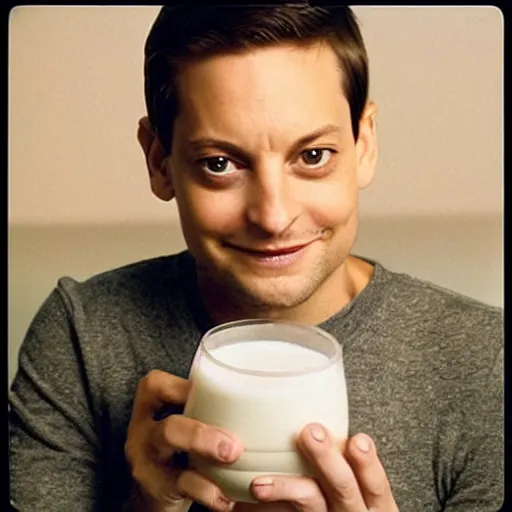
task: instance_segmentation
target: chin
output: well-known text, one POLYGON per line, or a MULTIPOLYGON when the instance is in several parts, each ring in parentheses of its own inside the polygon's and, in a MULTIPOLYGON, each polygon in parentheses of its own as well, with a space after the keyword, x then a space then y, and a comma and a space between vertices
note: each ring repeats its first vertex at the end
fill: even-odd
POLYGON ((302 268, 288 269, 284 271, 270 271, 266 269, 249 268, 245 265, 241 265, 236 261, 229 260, 211 250, 208 257, 204 257, 196 260, 203 276, 210 282, 211 289, 216 289, 234 304, 243 307, 264 311, 288 309, 294 308, 304 303, 320 291, 342 265, 345 259, 340 257, 342 251, 332 254, 323 254, 312 264, 301 265, 302 268))
POLYGON ((233 278, 229 284, 229 289, 234 300, 245 303, 249 306, 265 309, 284 309, 296 307, 308 300, 315 292, 321 283, 311 278, 307 279, 301 279, 296 276, 285 277, 284 276, 269 278, 257 278, 249 280, 240 280, 233 278))

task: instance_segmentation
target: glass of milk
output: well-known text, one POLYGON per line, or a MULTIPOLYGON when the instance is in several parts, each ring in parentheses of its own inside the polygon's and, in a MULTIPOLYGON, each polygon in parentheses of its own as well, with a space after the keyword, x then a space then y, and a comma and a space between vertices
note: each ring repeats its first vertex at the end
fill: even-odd
POLYGON ((216 326, 204 335, 197 351, 190 373, 192 384, 184 414, 207 424, 216 425, 234 434, 243 442, 245 450, 234 464, 220 465, 190 455, 191 466, 215 482, 233 501, 256 502, 249 489, 251 481, 258 476, 276 474, 313 475, 296 447, 295 437, 308 423, 317 422, 323 424, 340 444, 348 436, 348 406, 341 345, 334 337, 321 329, 288 322, 260 320, 244 320, 216 326))

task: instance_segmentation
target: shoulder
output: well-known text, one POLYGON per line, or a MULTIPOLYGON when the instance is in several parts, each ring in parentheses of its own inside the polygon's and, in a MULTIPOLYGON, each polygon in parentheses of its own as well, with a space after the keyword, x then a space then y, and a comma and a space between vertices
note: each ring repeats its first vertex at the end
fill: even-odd
POLYGON ((30 325, 26 339, 37 338, 35 342, 39 347, 42 339, 48 344, 57 339, 76 339, 93 345, 95 340, 103 340, 116 338, 123 339, 133 332, 137 336, 160 329, 169 320, 169 312, 173 311, 173 319, 183 317, 187 309, 184 290, 193 278, 191 259, 187 252, 145 260, 103 272, 81 281, 69 276, 61 277, 52 291, 40 307, 30 325))
POLYGON ((386 270, 381 267, 382 281, 385 298, 383 302, 383 314, 390 320, 387 329, 406 340, 412 350, 416 351, 418 360, 433 365, 442 377, 450 380, 459 378, 463 380, 478 373, 483 378, 493 372, 500 363, 503 353, 503 310, 433 283, 402 273, 386 270))
MULTIPOLYGON (((188 253, 172 255, 141 261, 101 273, 82 281, 69 277, 60 278, 55 288, 43 303, 33 320, 22 344, 21 353, 23 358, 38 361, 38 365, 52 366, 47 361, 75 360, 85 368, 89 379, 99 389, 105 390, 106 372, 116 379, 121 373, 127 380, 136 367, 144 374, 150 367, 159 367, 168 356, 164 343, 190 342, 193 320, 185 290, 190 283, 193 268, 188 253)), ((181 364, 181 358, 176 358, 177 364, 181 364)))
POLYGON ((188 253, 182 253, 139 261, 92 276, 84 281, 80 281, 68 276, 61 277, 58 281, 56 291, 67 306, 74 310, 79 306, 89 308, 131 306, 137 307, 144 303, 157 301, 164 296, 168 298, 174 294, 180 295, 179 290, 188 277, 187 270, 191 269, 188 253))
POLYGON ((403 273, 394 272, 389 270, 382 270, 387 278, 387 291, 391 299, 400 303, 402 311, 421 316, 426 320, 430 320, 446 327, 452 326, 456 330, 476 325, 501 330, 503 317, 503 312, 502 308, 484 303, 476 299, 425 280, 403 273))

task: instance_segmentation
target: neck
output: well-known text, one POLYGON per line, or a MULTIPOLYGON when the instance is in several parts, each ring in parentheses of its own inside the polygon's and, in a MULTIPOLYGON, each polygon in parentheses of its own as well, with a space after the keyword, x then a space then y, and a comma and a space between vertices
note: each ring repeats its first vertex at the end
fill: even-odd
POLYGON ((198 271, 198 282, 200 292, 206 311, 215 324, 250 318, 261 318, 290 321, 311 325, 317 325, 322 323, 345 307, 364 289, 371 279, 373 272, 373 267, 370 263, 350 255, 343 264, 305 301, 293 307, 270 307, 256 306, 232 296, 228 289, 211 279, 204 273, 198 271))

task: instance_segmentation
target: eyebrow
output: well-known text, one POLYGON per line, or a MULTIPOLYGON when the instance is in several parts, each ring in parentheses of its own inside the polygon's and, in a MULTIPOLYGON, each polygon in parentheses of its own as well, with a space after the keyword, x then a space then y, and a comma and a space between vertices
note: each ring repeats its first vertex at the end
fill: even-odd
MULTIPOLYGON (((205 147, 215 147, 226 151, 243 158, 247 158, 248 156, 247 152, 235 144, 221 139, 206 137, 199 137, 186 142, 188 146, 193 149, 201 149, 205 147)), ((295 142, 293 144, 290 153, 296 152, 299 148, 307 145, 322 136, 337 132, 341 132, 342 128, 338 125, 330 123, 323 126, 303 136, 295 142)))

